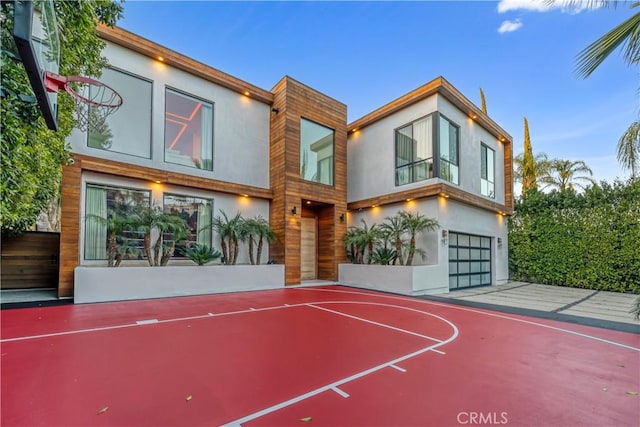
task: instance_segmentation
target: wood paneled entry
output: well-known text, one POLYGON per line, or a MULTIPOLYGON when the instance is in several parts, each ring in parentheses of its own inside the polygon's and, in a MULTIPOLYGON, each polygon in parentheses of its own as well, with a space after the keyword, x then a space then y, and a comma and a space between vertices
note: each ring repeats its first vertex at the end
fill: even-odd
POLYGON ((317 219, 314 217, 301 217, 301 280, 313 280, 317 278, 317 219))

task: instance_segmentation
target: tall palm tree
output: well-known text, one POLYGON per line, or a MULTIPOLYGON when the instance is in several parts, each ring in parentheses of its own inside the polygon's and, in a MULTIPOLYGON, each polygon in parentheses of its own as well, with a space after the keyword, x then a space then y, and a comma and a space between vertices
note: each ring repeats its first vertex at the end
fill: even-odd
POLYGON ((213 229, 219 234, 221 241, 221 245, 223 257, 223 263, 226 265, 235 265, 239 251, 239 242, 246 238, 246 233, 243 226, 244 222, 240 213, 238 211, 235 216, 230 219, 225 212, 220 210, 221 215, 216 217, 213 222, 213 229))
POLYGON ((150 266, 158 266, 165 265, 173 254, 176 242, 185 238, 187 234, 186 229, 186 224, 183 219, 178 216, 166 213, 158 206, 137 206, 130 218, 131 224, 133 224, 138 231, 144 233, 144 251, 150 266), (165 232, 172 234, 172 239, 167 242, 163 242, 165 232))
POLYGON ((486 115, 487 113, 486 102, 484 93, 482 89, 483 88, 480 88, 481 106, 481 108, 482 112, 486 115))
MULTIPOLYGON (((640 62, 640 1, 628 2, 624 3, 630 3, 630 8, 638 8, 639 11, 615 27, 585 48, 578 54, 576 70, 579 77, 588 78, 604 61, 609 56, 620 47, 623 49, 623 58, 628 67, 638 66, 640 62)), ((617 147, 617 159, 623 167, 631 170, 632 177, 636 177, 640 166, 640 153, 639 120, 631 124, 619 140, 617 147)), ((589 6, 617 7, 619 0, 593 0, 588 3, 589 6)), ((567 5, 574 6, 580 2, 576 0, 570 0, 567 5)))
POLYGON ((632 178, 640 177, 640 120, 633 122, 619 140, 617 147, 617 158, 623 167, 630 170, 632 178))
POLYGON ((596 184, 592 177, 593 171, 587 166, 585 162, 580 160, 575 161, 555 159, 550 162, 550 166, 547 174, 540 179, 544 183, 546 188, 554 188, 560 191, 564 191, 568 189, 573 190, 577 188, 584 189, 590 185, 596 184))
POLYGON ((407 211, 403 211, 399 213, 404 225, 406 231, 410 236, 408 255, 405 265, 412 265, 413 258, 416 251, 415 236, 419 233, 425 231, 432 231, 439 227, 437 220, 425 216, 419 213, 412 213, 407 211))
MULTIPOLYGON (((550 161, 546 153, 538 153, 534 156, 532 156, 532 164, 528 172, 531 176, 531 170, 533 170, 533 176, 535 176, 535 188, 537 188, 538 182, 542 177, 547 175, 550 165, 550 161)), ((525 165, 524 152, 514 157, 514 180, 523 184, 525 175, 525 165)), ((529 183, 529 188, 533 188, 532 187, 529 183)), ((523 190, 523 196, 525 193, 523 190)))

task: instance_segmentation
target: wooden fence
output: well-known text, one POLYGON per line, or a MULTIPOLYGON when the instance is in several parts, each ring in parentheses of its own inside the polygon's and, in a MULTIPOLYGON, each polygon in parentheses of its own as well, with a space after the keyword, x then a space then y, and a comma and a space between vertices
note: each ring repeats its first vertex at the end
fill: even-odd
POLYGON ((0 289, 53 288, 58 288, 60 233, 36 232, 27 232, 16 236, 2 236, 1 242, 0 289))

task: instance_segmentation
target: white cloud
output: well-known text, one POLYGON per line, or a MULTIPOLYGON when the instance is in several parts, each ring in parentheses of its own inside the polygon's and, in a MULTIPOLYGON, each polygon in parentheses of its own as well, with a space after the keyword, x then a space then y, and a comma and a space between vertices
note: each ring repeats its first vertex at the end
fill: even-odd
POLYGON ((517 11, 521 10, 541 12, 546 12, 555 9, 559 9, 563 12, 572 13, 579 13, 588 9, 596 9, 604 6, 601 2, 590 0, 585 0, 573 1, 569 7, 567 0, 556 0, 551 3, 546 0, 500 0, 498 4, 498 12, 503 13, 511 11, 517 11))
POLYGON ((523 24, 520 20, 520 19, 516 19, 512 21, 507 20, 503 22, 497 31, 501 34, 515 31, 522 27, 524 25, 523 24))

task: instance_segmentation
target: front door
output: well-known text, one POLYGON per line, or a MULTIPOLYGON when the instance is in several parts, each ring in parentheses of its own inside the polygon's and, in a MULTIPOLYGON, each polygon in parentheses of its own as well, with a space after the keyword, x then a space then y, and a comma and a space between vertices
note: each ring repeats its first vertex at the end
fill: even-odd
POLYGON ((301 280, 313 280, 317 278, 317 222, 316 218, 309 218, 301 217, 301 280))

